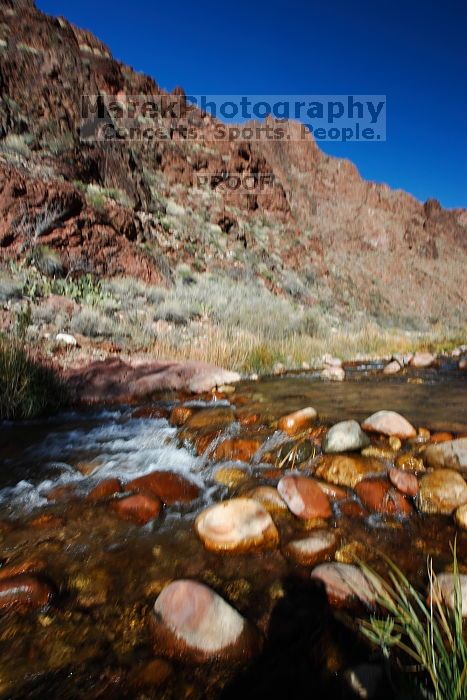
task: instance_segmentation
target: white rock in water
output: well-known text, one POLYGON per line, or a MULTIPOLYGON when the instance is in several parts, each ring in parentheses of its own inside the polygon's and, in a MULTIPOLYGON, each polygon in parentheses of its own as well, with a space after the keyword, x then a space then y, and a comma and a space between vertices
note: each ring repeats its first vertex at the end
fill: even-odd
POLYGON ((60 344, 63 345, 70 347, 76 347, 78 344, 76 339, 73 335, 65 333, 58 333, 55 338, 55 341, 60 344))
POLYGON ((326 379, 332 381, 344 381, 345 377, 345 372, 342 367, 328 366, 323 369, 321 373, 321 378, 326 379))
POLYGON ((441 443, 429 445, 423 452, 423 460, 426 466, 433 468, 442 468, 459 470, 463 472, 467 472, 467 437, 454 440, 446 441, 441 443))
POLYGON ((264 507, 257 501, 250 498, 235 498, 214 505, 201 512, 195 520, 195 530, 206 548, 211 551, 222 552, 246 551, 253 548, 275 546, 279 543, 279 535, 270 515, 264 507))
POLYGON ((352 420, 337 423, 331 427, 324 438, 322 446, 325 453, 332 453, 358 450, 365 447, 370 444, 369 438, 361 429, 357 421, 352 420))
POLYGON ((324 530, 319 530, 304 538, 290 541, 284 549, 285 554, 296 562, 303 565, 313 565, 330 557, 334 552, 337 546, 337 536, 332 531, 324 530))
POLYGON ((319 564, 312 572, 311 577, 322 582, 325 588, 326 594, 331 605, 340 606, 344 606, 351 604, 357 600, 366 605, 372 606, 376 603, 377 595, 375 588, 359 567, 350 564, 334 563, 319 564))
POLYGON ((329 354, 324 354, 322 360, 324 365, 325 365, 329 367, 342 367, 342 360, 329 354))
POLYGON ((431 353, 427 352, 416 352, 413 356, 410 362, 410 365, 416 368, 424 368, 429 367, 436 361, 436 356, 431 353))
POLYGON ((257 631, 233 608, 216 593, 206 586, 195 581, 182 579, 171 583, 160 593, 154 606, 151 621, 151 631, 156 652, 170 658, 179 658, 198 663, 206 662, 214 659, 231 660, 246 660, 259 651, 261 644, 261 639, 257 631))
POLYGON ((381 410, 368 417, 362 424, 362 429, 373 432, 377 432, 389 436, 395 436, 404 439, 416 436, 416 430, 403 416, 393 411, 381 410))
POLYGON ((401 366, 397 360, 393 360, 386 365, 383 370, 383 374, 388 375, 396 374, 397 373, 401 371, 401 366))

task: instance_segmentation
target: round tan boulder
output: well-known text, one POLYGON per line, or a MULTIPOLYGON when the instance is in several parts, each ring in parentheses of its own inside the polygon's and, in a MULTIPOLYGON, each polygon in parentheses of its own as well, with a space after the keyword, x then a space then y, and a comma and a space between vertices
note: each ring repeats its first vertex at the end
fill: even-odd
POLYGON ((388 375, 392 375, 397 373, 401 371, 401 366, 397 360, 393 360, 386 365, 383 370, 383 374, 388 375))
POLYGON ((277 488, 280 495, 286 503, 292 513, 301 519, 305 520, 309 520, 317 518, 329 518, 332 514, 331 506, 327 496, 316 481, 310 478, 302 476, 285 476, 279 482, 277 488))
POLYGON ((415 475, 405 471, 394 468, 389 470, 389 478, 392 484, 403 494, 413 497, 418 493, 419 488, 418 481, 415 475))
POLYGON ((457 525, 462 529, 467 530, 467 504, 459 507, 455 512, 455 520, 457 525))
POLYGON ((443 441, 436 444, 429 445, 423 452, 423 460, 427 466, 435 469, 442 468, 453 469, 467 472, 467 437, 449 441, 443 441))
POLYGON ((401 415, 393 411, 382 410, 375 413, 368 417, 362 424, 362 428, 367 431, 374 432, 389 436, 393 436, 405 439, 415 437, 417 433, 414 427, 401 415))
POLYGON ((207 586, 191 580, 179 580, 171 583, 159 594, 153 609, 150 624, 154 647, 158 655, 195 663, 203 663, 215 660, 230 661, 242 661, 250 658, 261 650, 261 638, 256 629, 222 598, 207 586))
POLYGON ((218 483, 227 487, 231 489, 239 485, 248 479, 248 473, 244 470, 239 468, 229 467, 222 467, 217 470, 214 476, 214 480, 218 483))
POLYGON ((291 436, 296 435, 296 434, 309 428, 316 419, 318 414, 313 407, 308 407, 282 417, 278 422, 278 429, 291 436))
POLYGON ((207 550, 218 552, 241 552, 256 548, 270 547, 277 546, 279 539, 279 535, 270 515, 264 507, 257 501, 250 498, 235 498, 212 506, 201 512, 195 520, 195 529, 207 550))
POLYGON ((358 482, 369 476, 379 474, 385 472, 385 468, 382 462, 375 458, 371 457, 352 456, 342 455, 327 455, 322 457, 314 474, 319 478, 334 484, 354 488, 358 482))
POLYGON ((467 503, 467 484, 459 473, 453 470, 439 469, 425 474, 420 481, 419 488, 419 492, 417 496, 417 506, 422 512, 430 514, 450 514, 459 507, 467 503))
POLYGON ((290 541, 284 549, 284 554, 295 562, 302 565, 309 566, 322 562, 332 557, 338 545, 338 539, 336 534, 328 530, 317 530, 307 537, 290 541))
POLYGON ((311 574, 311 578, 322 582, 329 602, 332 606, 339 607, 344 607, 351 606, 358 602, 371 607, 375 605, 377 594, 372 584, 363 573, 360 568, 352 564, 334 563, 325 563, 317 566, 311 574))
POLYGON ((247 497, 257 501, 262 504, 267 511, 271 513, 279 513, 288 511, 287 505, 278 492, 277 489, 271 486, 261 486, 253 489, 246 494, 247 497))
POLYGON ((410 362, 410 365, 416 368, 424 368, 429 367, 436 361, 436 356, 431 353, 427 352, 416 352, 413 356, 410 362))

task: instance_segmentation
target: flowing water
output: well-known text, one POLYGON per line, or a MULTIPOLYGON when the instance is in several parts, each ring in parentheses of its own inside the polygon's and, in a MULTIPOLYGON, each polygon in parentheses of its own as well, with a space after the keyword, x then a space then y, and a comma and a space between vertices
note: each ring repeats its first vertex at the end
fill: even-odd
MULTIPOLYGON (((123 405, 109 410, 70 412, 48 420, 0 427, 0 557, 5 566, 40 561, 42 574, 57 590, 53 605, 39 612, 5 611, 0 617, 0 698, 199 698, 276 696, 287 691, 288 697, 302 697, 304 688, 308 697, 351 697, 343 674, 350 664, 368 660, 370 651, 350 628, 352 622, 335 616, 309 581, 310 570, 288 562, 278 550, 226 556, 206 552, 193 531, 193 518, 207 505, 237 492, 217 483, 214 477, 219 465, 212 461, 213 448, 225 438, 245 431, 237 421, 212 439, 217 440, 205 454, 196 454, 191 441, 183 440, 163 416, 184 397, 166 394, 153 402, 147 412, 123 405), (162 677, 145 672, 155 655, 148 630, 148 617, 158 593, 174 578, 195 578, 213 587, 263 632, 267 641, 264 654, 250 666, 232 667, 217 663, 196 666, 171 661, 162 677), (107 502, 91 503, 84 497, 97 483, 112 476, 124 483, 156 470, 176 472, 199 487, 199 497, 190 503, 166 507, 162 516, 141 527, 117 518, 107 502)), ((403 376, 383 378, 375 366, 354 368, 344 383, 324 383, 310 372, 241 383, 229 400, 237 409, 261 416, 261 427, 255 430, 269 441, 248 464, 227 464, 244 469, 246 486, 278 483, 262 459, 282 441, 268 425, 282 415, 311 404, 325 424, 352 418, 359 420, 382 408, 399 411, 417 426, 460 433, 467 431, 466 377, 447 362, 438 370, 412 371, 403 376)), ((336 511, 336 523, 345 540, 391 555, 416 582, 423 582, 426 557, 432 554, 436 568, 447 566, 456 530, 450 518, 414 516, 405 521, 372 515, 366 518, 345 518, 336 511)), ((292 517, 277 523, 285 540, 298 528, 292 517)), ((458 532, 458 549, 461 565, 467 565, 467 537, 458 532)), ((229 405, 225 401, 196 401, 196 406, 229 405)))

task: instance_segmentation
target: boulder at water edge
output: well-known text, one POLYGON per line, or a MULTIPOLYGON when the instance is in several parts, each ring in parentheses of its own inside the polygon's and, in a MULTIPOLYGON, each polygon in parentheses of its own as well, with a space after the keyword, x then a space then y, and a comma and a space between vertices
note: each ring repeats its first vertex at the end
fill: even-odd
POLYGON ((316 481, 310 478, 302 476, 294 476, 290 475, 282 478, 279 482, 277 488, 279 494, 286 503, 293 514, 299 518, 305 520, 309 520, 317 518, 329 518, 332 514, 332 510, 328 497, 320 487, 316 481))
POLYGON ((363 573, 360 568, 352 564, 332 563, 325 563, 317 566, 313 571, 311 575, 312 578, 323 583, 327 597, 330 604, 337 607, 345 607, 359 602, 372 607, 375 604, 377 595, 373 586, 369 580, 363 573))
POLYGON ((259 502, 250 498, 235 498, 212 506, 201 512, 195 520, 195 529, 207 550, 218 552, 241 552, 256 548, 270 547, 277 546, 279 539, 279 535, 270 515, 259 502))
POLYGON ((357 421, 353 420, 349 420, 338 423, 331 427, 323 441, 322 446, 324 453, 332 453, 358 450, 363 448, 370 444, 369 438, 361 429, 357 421))
POLYGON ((382 410, 375 413, 368 417, 362 424, 362 428, 367 431, 380 433, 389 436, 395 436, 404 439, 411 438, 416 436, 416 430, 403 416, 393 411, 382 410))
POLYGON ((416 352, 413 356, 410 362, 410 365, 416 368, 424 368, 429 367, 435 362, 436 358, 432 353, 426 352, 416 352))
POLYGON ((321 378, 331 381, 344 381, 345 377, 345 370, 341 367, 327 366, 322 370, 321 374, 321 378))
MULTIPOLYGON (((452 609, 454 609, 456 601, 455 592, 455 584, 456 580, 454 574, 448 573, 442 573, 436 576, 436 581, 438 585, 438 589, 442 600, 446 605, 452 609)), ((467 616, 467 575, 463 574, 459 574, 459 580, 462 605, 462 615, 465 619, 467 616)))
POLYGON ((125 485, 125 491, 144 491, 153 494, 159 498, 167 505, 189 502, 197 498, 199 494, 199 490, 197 486, 174 472, 164 471, 155 471, 135 479, 129 482, 125 485))
POLYGON ((425 474, 420 481, 419 488, 419 492, 417 496, 417 506, 422 512, 430 514, 450 514, 459 507, 467 503, 467 484, 459 473, 453 470, 439 469, 425 474))
POLYGON ((334 484, 354 488, 357 483, 368 476, 379 474, 384 472, 385 468, 382 462, 375 458, 367 457, 340 455, 327 455, 322 457, 315 473, 317 477, 334 484))
POLYGON ((467 472, 467 438, 461 438, 456 440, 444 441, 430 445, 423 451, 423 459, 427 466, 435 469, 440 468, 454 469, 467 472))
POLYGON ((322 562, 332 557, 337 547, 338 541, 336 534, 329 530, 317 530, 307 537, 294 540, 288 543, 284 550, 284 554, 289 558, 302 565, 309 566, 322 562))
POLYGON ((292 436, 311 427, 311 426, 316 419, 318 414, 313 407, 308 407, 282 417, 278 422, 278 429, 292 436))
POLYGON ((155 652, 166 657, 198 663, 208 662, 213 660, 232 661, 247 660, 261 650, 261 637, 254 627, 216 593, 203 584, 189 580, 179 580, 171 583, 160 593, 154 606, 150 624, 155 652))

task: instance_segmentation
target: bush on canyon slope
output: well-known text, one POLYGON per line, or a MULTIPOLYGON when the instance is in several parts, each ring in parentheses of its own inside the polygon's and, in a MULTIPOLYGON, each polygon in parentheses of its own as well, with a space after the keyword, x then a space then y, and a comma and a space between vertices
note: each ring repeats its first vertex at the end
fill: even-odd
POLYGON ((0 340, 0 420, 8 420, 29 419, 57 409, 65 402, 66 392, 52 369, 46 366, 42 361, 27 350, 25 343, 19 336, 2 336, 0 340))

